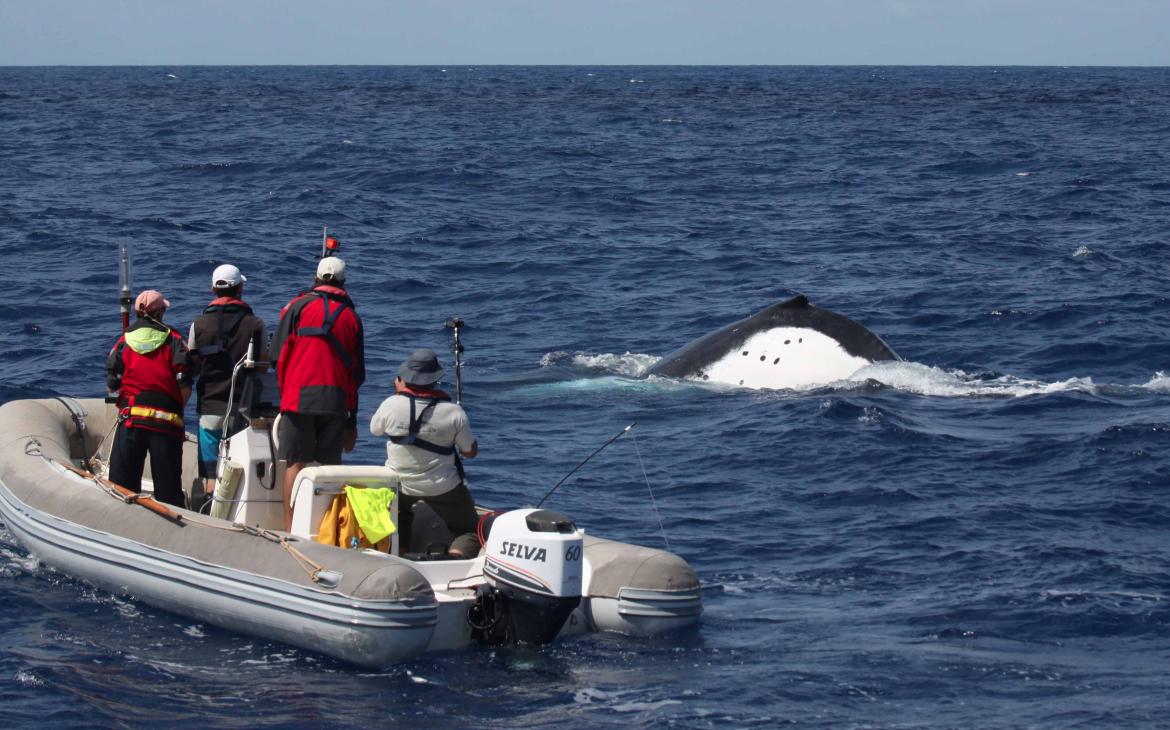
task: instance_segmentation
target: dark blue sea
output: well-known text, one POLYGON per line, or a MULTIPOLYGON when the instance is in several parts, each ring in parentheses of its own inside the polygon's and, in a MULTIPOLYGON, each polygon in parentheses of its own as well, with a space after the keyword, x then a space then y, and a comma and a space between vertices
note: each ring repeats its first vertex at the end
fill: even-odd
MULTIPOLYGON (((0 270, 8 298, 0 324, 0 400, 103 393, 103 356, 119 333, 117 249, 130 246, 134 288, 160 288, 173 303, 167 320, 183 330, 206 303, 211 269, 230 261, 247 273, 246 297, 272 326, 281 305, 311 281, 324 225, 342 240, 352 294, 365 323, 369 371, 359 414, 366 423, 406 354, 420 345, 437 349, 451 371, 447 316, 465 318, 464 398, 482 453, 468 468, 478 501, 497 507, 530 505, 592 451, 633 421, 638 425, 571 477, 548 502, 595 534, 675 550, 698 570, 706 611, 697 630, 647 641, 599 634, 537 648, 438 653, 376 673, 162 612, 48 570, 0 530, 0 723, 5 727, 193 727, 1166 728, 1170 718, 1170 69, 791 67, 137 67, 131 68, 0 68, 0 270), (752 390, 637 378, 655 359, 712 330, 796 293, 867 325, 906 360, 868 367, 848 381, 804 392, 752 390)), ((384 446, 366 433, 350 461, 380 462, 384 446)))

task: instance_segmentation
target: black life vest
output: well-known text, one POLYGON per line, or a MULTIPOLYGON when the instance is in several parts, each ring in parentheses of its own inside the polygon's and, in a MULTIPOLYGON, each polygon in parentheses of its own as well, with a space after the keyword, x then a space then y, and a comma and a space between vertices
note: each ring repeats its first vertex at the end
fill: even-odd
POLYGON ((229 339, 234 336, 244 318, 252 313, 252 309, 247 305, 240 302, 230 302, 225 304, 212 304, 204 310, 203 315, 216 315, 216 333, 212 343, 198 347, 195 351, 200 357, 206 357, 224 352, 229 339))

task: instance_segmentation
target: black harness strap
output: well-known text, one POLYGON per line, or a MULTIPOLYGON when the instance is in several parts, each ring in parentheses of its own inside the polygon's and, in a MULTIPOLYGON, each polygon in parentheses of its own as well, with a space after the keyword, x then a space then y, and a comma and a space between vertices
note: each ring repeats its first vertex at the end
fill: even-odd
POLYGON ((298 324, 294 331, 297 336, 319 337, 324 338, 349 370, 353 369, 353 358, 331 331, 334 324, 342 312, 349 306, 343 301, 336 302, 336 308, 330 309, 331 297, 319 292, 311 292, 322 300, 323 310, 323 320, 321 326, 309 327, 300 327, 299 318, 309 300, 307 299, 297 312, 298 324))
POLYGON ((225 327, 225 314, 227 307, 221 306, 207 308, 204 313, 209 314, 214 309, 217 316, 217 332, 215 340, 212 344, 196 348, 195 352, 199 355, 205 357, 225 351, 225 346, 229 337, 235 333, 245 316, 251 312, 247 310, 238 310, 229 323, 225 327))
POLYGON ((440 399, 426 399, 427 403, 416 415, 416 405, 419 398, 410 394, 401 393, 410 399, 410 420, 407 436, 390 436, 388 440, 399 445, 411 445, 439 455, 453 455, 455 451, 454 446, 443 446, 418 438, 419 433, 425 415, 439 403, 440 399))
POLYGON ((452 455, 461 483, 466 483, 465 469, 461 458, 454 445, 443 446, 418 438, 424 416, 441 401, 449 401, 450 397, 424 398, 403 392, 399 394, 409 398, 411 403, 410 423, 408 429, 408 434, 404 436, 388 436, 391 442, 400 445, 410 445, 438 455, 452 455), (416 402, 421 399, 426 401, 426 405, 416 415, 416 402))

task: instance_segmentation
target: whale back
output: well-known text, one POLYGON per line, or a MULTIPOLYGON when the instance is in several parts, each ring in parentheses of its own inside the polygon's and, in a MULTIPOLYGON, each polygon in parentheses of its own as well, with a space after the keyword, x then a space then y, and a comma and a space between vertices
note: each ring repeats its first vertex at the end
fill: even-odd
POLYGON ((804 388, 827 384, 848 377, 862 367, 876 361, 899 360, 899 356, 879 337, 860 324, 838 313, 812 305, 804 295, 797 295, 697 339, 665 357, 648 370, 648 375, 719 382, 755 388, 804 388))

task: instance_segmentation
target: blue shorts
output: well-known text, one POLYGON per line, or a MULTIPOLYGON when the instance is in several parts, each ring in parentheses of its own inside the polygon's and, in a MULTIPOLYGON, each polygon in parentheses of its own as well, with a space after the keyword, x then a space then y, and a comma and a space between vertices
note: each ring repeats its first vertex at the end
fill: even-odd
POLYGON ((198 438, 199 448, 199 476, 205 478, 215 478, 219 451, 219 443, 223 435, 223 416, 204 415, 199 418, 198 438))

